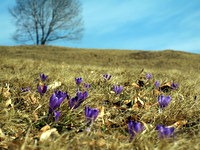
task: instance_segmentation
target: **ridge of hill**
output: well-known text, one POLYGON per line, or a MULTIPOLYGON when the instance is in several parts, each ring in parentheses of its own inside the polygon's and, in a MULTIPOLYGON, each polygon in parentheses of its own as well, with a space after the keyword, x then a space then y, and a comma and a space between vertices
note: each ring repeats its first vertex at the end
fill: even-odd
POLYGON ((66 47, 46 46, 0 46, 0 58, 15 59, 29 59, 45 61, 56 63, 78 64, 83 65, 111 66, 130 67, 154 68, 163 69, 177 69, 184 70, 191 69, 200 70, 200 63, 199 65, 200 55, 196 54, 179 51, 172 50, 154 51, 132 50, 117 50, 95 49, 90 49, 70 48, 66 47))

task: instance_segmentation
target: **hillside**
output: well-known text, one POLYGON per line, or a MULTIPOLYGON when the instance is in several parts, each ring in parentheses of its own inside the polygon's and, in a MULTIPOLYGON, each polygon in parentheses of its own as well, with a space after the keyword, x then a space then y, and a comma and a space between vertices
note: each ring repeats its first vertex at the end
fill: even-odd
POLYGON ((26 59, 39 60, 57 63, 76 64, 86 65, 109 66, 130 67, 150 68, 161 69, 177 69, 181 70, 190 69, 200 70, 200 65, 199 61, 200 59, 200 55, 196 54, 189 53, 177 51, 168 50, 160 51, 140 51, 134 50, 136 51, 126 50, 102 50, 84 49, 66 48, 62 47, 44 46, 18 46, 8 47, 0 46, 0 52, 1 58, 22 59, 26 59))
POLYGON ((200 149, 200 125, 199 121, 200 107, 199 95, 200 89, 200 55, 170 50, 159 51, 117 50, 105 50, 79 49, 49 46, 11 46, 13 47, 0 46, 0 138, 0 149, 7 150, 27 150, 84 149, 112 149, 116 150, 131 149, 145 150, 152 149, 162 150, 177 149, 200 149))

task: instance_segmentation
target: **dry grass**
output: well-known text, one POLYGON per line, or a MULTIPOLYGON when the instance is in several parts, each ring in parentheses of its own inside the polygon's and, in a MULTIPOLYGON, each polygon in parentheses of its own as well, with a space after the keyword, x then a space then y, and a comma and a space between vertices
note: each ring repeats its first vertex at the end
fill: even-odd
POLYGON ((200 127, 199 122, 200 104, 199 100, 200 84, 200 55, 168 50, 160 52, 136 51, 95 50, 66 48, 49 46, 29 46, 7 47, 0 47, 0 118, 0 148, 5 149, 98 149, 183 149, 200 149, 200 135, 199 131, 200 127), (49 104, 49 99, 55 89, 49 89, 42 98, 37 91, 37 86, 40 73, 44 73, 49 76, 46 82, 49 85, 55 82, 62 82, 61 86, 57 87, 56 89, 68 92, 71 97, 75 96, 76 88, 74 77, 82 77, 85 82, 93 85, 89 90, 89 96, 79 108, 73 111, 69 109, 67 100, 63 103, 60 109, 62 113, 61 117, 57 123, 47 119, 47 115, 49 104), (170 90, 166 92, 161 92, 165 95, 169 95, 173 98, 169 105, 160 114, 158 110, 157 96, 154 85, 156 79, 162 83, 173 82, 179 83, 179 88, 176 90, 170 90), (94 123, 90 133, 85 131, 86 126, 84 112, 84 108, 86 105, 100 109, 104 108, 104 114, 103 118, 99 117, 94 123), (136 135, 132 142, 129 142, 129 136, 127 128, 127 120, 131 119, 136 121, 143 122, 146 128, 142 133, 136 135), (175 137, 171 139, 159 139, 155 126, 161 124, 168 126, 176 124, 179 123, 175 130, 175 137), (51 136, 45 140, 39 139, 42 133, 41 128, 48 124, 51 129, 55 128, 57 132, 53 132, 51 136), (133 83, 137 83, 139 79, 146 81, 144 78, 146 73, 152 73, 154 77, 142 87, 137 88, 133 83), (120 85, 124 86, 123 92, 118 96, 111 92, 112 85, 120 85), (113 75, 110 81, 105 82, 101 76, 106 73, 113 75), (20 87, 31 87, 30 92, 22 93, 20 87), (139 97, 143 103, 134 102, 139 97), (132 103, 127 104, 127 100, 132 103))

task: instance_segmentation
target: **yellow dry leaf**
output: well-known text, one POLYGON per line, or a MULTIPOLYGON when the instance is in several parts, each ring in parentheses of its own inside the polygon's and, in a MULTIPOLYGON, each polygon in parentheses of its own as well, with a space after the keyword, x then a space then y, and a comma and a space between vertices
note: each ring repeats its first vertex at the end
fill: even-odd
POLYGON ((0 129, 0 139, 5 139, 6 137, 1 128, 0 129))
POLYGON ((5 88, 2 88, 2 93, 3 97, 8 98, 11 96, 11 92, 10 94, 9 89, 5 88))
POLYGON ((156 96, 160 95, 161 93, 159 90, 155 89, 154 91, 153 89, 153 94, 156 96))
POLYGON ((100 110, 98 117, 99 118, 101 118, 103 125, 105 123, 104 120, 105 110, 104 106, 102 106, 98 109, 100 110))
POLYGON ((105 110, 104 106, 102 106, 99 108, 100 112, 98 116, 99 117, 103 117, 105 114, 105 110))
POLYGON ((137 98, 139 103, 143 106, 144 106, 144 103, 139 97, 137 98))
POLYGON ((39 119, 38 115, 35 111, 34 113, 33 111, 34 121, 38 121, 39 119))
POLYGON ((150 109, 152 105, 153 104, 147 103, 145 103, 144 107, 145 105, 145 109, 150 109))
POLYGON ((171 82, 167 82, 162 85, 160 86, 167 86, 171 87, 171 82))
POLYGON ((60 86, 61 86, 61 82, 59 81, 53 81, 55 82, 49 85, 48 86, 49 89, 54 89, 60 86))
POLYGON ((132 101, 130 100, 124 100, 125 101, 122 103, 127 104, 132 101))
POLYGON ((49 139, 54 138, 58 138, 59 136, 59 134, 56 128, 52 128, 52 129, 46 131, 41 134, 39 140, 42 142, 49 139))
POLYGON ((106 141, 102 138, 101 138, 97 140, 97 145, 100 147, 104 146, 106 143, 106 141))
POLYGON ((6 107, 12 106, 11 107, 13 106, 11 99, 9 98, 10 99, 6 100, 6 104, 5 102, 6 107))
POLYGON ((139 107, 138 103, 135 103, 132 107, 133 110, 138 110, 139 108, 139 107))
POLYGON ((187 122, 187 120, 180 120, 176 122, 172 125, 170 125, 176 128, 179 128, 186 124, 187 122))
POLYGON ((38 104, 39 103, 37 98, 36 98, 34 94, 30 95, 31 104, 38 104))
POLYGON ((138 84, 134 83, 132 83, 132 87, 133 86, 136 88, 140 88, 140 86, 138 84))
POLYGON ((50 126, 48 125, 46 125, 39 130, 43 132, 44 132, 50 129, 50 126))

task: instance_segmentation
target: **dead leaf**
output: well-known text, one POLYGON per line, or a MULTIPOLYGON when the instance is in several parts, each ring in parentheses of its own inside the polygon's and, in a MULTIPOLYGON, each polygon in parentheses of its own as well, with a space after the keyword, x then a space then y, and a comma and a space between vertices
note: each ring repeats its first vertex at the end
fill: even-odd
POLYGON ((21 96, 23 100, 24 104, 28 105, 26 106, 34 105, 39 103, 38 99, 34 96, 36 95, 32 93, 28 93, 25 95, 21 96))
POLYGON ((59 81, 54 81, 54 83, 53 83, 49 85, 48 84, 49 89, 54 89, 60 86, 61 86, 62 83, 59 81))
POLYGON ((132 87, 133 86, 136 88, 140 88, 140 86, 138 84, 134 83, 132 83, 132 87))
POLYGON ((133 110, 138 110, 139 108, 139 107, 138 103, 135 103, 132 107, 133 110))
POLYGON ((187 122, 187 120, 180 120, 176 122, 172 125, 170 126, 172 127, 179 128, 186 124, 187 122))
POLYGON ((145 107, 146 110, 150 109, 152 105, 151 103, 145 103, 144 107, 145 107))
POLYGON ((59 134, 56 128, 52 128, 52 129, 46 131, 41 134, 39 140, 42 142, 49 139, 58 138, 59 136, 59 134))
POLYGON ((11 100, 10 97, 7 101, 6 99, 6 104, 5 102, 6 107, 13 107, 13 105, 11 100))
POLYGON ((6 137, 1 128, 0 130, 0 141, 3 141, 6 137))
POLYGON ((141 100, 139 96, 137 99, 137 103, 138 101, 143 107, 145 103, 143 103, 145 102, 141 100))
POLYGON ((33 112, 34 121, 38 121, 39 119, 39 117, 37 113, 35 112, 33 112))
POLYGON ((36 98, 34 94, 31 94, 29 98, 31 102, 31 104, 38 104, 39 103, 37 98, 36 98))
POLYGON ((96 141, 98 142, 96 142, 99 147, 101 147, 105 145, 106 143, 106 141, 102 138, 101 138, 96 141))
POLYGON ((132 101, 130 100, 124 100, 123 103, 127 105, 128 104, 132 101))
POLYGON ((172 90, 171 83, 172 82, 168 82, 164 84, 159 87, 159 91, 160 90, 164 92, 167 92, 171 90, 172 90))
POLYGON ((51 127, 48 125, 46 125, 39 130, 43 132, 44 132, 48 130, 50 130, 51 127))
POLYGON ((2 88, 1 92, 3 97, 8 98, 10 98, 11 94, 9 91, 9 88, 2 88))
POLYGON ((156 89, 154 90, 153 91, 153 95, 157 96, 161 94, 162 93, 158 90, 156 89))

